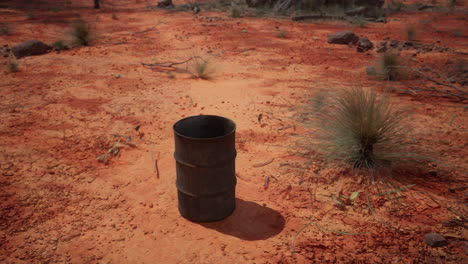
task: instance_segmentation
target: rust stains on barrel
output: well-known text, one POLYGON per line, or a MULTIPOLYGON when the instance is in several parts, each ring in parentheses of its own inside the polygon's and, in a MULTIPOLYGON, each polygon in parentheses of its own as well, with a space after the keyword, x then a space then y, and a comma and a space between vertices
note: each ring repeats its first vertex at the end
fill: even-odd
POLYGON ((235 123, 229 119, 223 117, 211 115, 199 115, 185 118, 175 123, 173 127, 175 138, 175 154, 177 179, 176 184, 178 191, 178 203, 179 211, 183 217, 193 221, 206 222, 224 219, 232 213, 235 208, 235 188, 236 184, 235 167, 236 150, 235 145, 235 123))

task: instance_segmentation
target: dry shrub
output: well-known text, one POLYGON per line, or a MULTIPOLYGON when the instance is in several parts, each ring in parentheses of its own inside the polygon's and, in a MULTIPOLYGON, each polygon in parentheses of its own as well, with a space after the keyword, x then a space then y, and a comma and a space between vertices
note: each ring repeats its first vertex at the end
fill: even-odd
POLYGON ((398 53, 390 51, 382 54, 377 60, 377 73, 379 77, 383 80, 395 81, 404 79, 406 75, 402 61, 398 53))
POLYGON ((85 21, 83 20, 78 20, 73 24, 72 29, 70 33, 73 39, 73 43, 77 46, 89 46, 94 39, 90 25, 85 21))
POLYGON ((208 58, 207 57, 197 56, 193 56, 193 58, 188 62, 187 66, 187 70, 193 77, 203 79, 211 79, 216 71, 216 63, 208 58))
POLYGON ((383 166, 387 167, 397 161, 410 158, 408 148, 413 145, 409 137, 411 130, 405 121, 408 116, 408 112, 400 109, 390 102, 388 95, 378 96, 375 90, 355 87, 342 90, 336 94, 320 93, 304 109, 301 114, 302 121, 311 131, 311 136, 304 140, 309 143, 308 147, 330 162, 341 164, 348 164, 355 168, 366 168, 371 169, 383 166))

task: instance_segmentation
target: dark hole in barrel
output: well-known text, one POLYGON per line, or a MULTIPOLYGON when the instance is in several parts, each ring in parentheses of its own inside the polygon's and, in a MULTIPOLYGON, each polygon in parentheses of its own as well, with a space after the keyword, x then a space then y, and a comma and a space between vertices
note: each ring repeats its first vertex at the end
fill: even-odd
POLYGON ((183 119, 177 122, 174 126, 174 131, 181 136, 192 138, 212 138, 221 137, 227 135, 231 133, 235 130, 235 124, 230 120, 224 117, 207 115, 203 115, 201 116, 194 116, 183 119))

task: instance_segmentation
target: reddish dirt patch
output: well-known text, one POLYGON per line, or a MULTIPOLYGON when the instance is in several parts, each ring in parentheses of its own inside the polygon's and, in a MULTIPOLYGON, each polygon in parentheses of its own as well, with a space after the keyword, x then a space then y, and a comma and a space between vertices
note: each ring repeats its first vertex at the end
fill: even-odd
POLYGON ((305 129, 295 119, 297 106, 308 101, 308 96, 322 89, 338 89, 351 85, 389 89, 394 83, 378 81, 367 76, 364 69, 379 55, 374 51, 356 54, 355 48, 327 43, 327 34, 350 29, 378 44, 386 38, 404 41, 403 29, 410 23, 421 25, 418 41, 448 49, 444 52, 401 51, 415 65, 428 65, 439 72, 452 71, 458 58, 466 59, 468 48, 465 32, 453 34, 454 30, 466 28, 466 7, 463 2, 450 12, 413 12, 390 15, 386 24, 370 23, 363 28, 338 22, 296 22, 279 18, 231 18, 226 13, 202 11, 198 14, 149 9, 154 1, 117 0, 99 10, 92 9, 92 1, 34 1, 34 7, 26 1, 5 1, 0 6, 0 19, 11 26, 11 35, 0 36, 0 44, 14 45, 32 38, 51 43, 58 39, 67 40, 70 22, 79 17, 90 21, 97 35, 94 45, 19 59, 20 72, 2 72, 0 102, 0 262, 5 263, 463 263, 467 261, 467 189, 451 192, 448 188, 467 185, 468 117, 460 101, 435 98, 428 94, 415 95, 391 94, 396 104, 413 109, 414 136, 428 149, 438 154, 440 162, 414 169, 402 169, 390 183, 395 187, 369 182, 367 175, 342 168, 332 168, 319 161, 310 162, 303 150, 295 145, 297 136, 304 137, 305 129), (225 220, 212 223, 193 223, 181 217, 177 209, 177 199, 172 125, 181 118, 201 114, 217 114, 233 119, 237 125, 237 210, 225 220), (140 64, 168 61, 183 61, 194 54, 211 54, 219 69, 210 80, 193 79, 190 75, 176 71, 152 70, 140 64), (434 231, 445 236, 450 244, 446 248, 432 248, 424 243, 423 235, 434 231), (355 191, 362 192, 353 202, 343 208, 336 205, 330 197, 339 194, 348 196, 355 191), (119 155, 109 157, 107 164, 97 161, 97 157, 107 153, 119 141, 119 155), (157 178, 151 163, 152 152, 158 158, 159 174, 157 178), (288 30, 288 38, 279 38, 277 27, 288 30), (405 186, 411 187, 386 195, 377 195, 405 186))

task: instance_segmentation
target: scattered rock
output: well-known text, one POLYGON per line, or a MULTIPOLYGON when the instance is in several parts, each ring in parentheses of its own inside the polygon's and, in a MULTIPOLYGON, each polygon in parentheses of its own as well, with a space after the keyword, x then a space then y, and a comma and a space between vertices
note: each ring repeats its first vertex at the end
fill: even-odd
POLYGON ((460 226, 464 226, 464 222, 460 220, 456 219, 452 219, 450 220, 449 220, 442 222, 442 225, 446 227, 453 227, 460 226))
POLYGON ((399 41, 394 39, 395 40, 391 40, 390 42, 390 46, 393 47, 398 47, 399 43, 399 41))
POLYGON ((246 4, 250 7, 258 7, 262 5, 262 3, 263 5, 265 1, 259 0, 246 0, 246 4))
POLYGON ((461 186, 457 187, 453 187, 448 189, 450 192, 455 193, 457 191, 463 191, 467 189, 468 187, 466 186, 461 186))
POLYGON ((409 47, 413 46, 413 42, 409 41, 404 41, 403 44, 404 47, 409 47))
POLYGON ((354 44, 359 41, 359 38, 354 32, 350 31, 342 31, 344 32, 340 32, 332 34, 328 36, 328 43, 333 44, 343 44, 345 45, 350 44, 354 44))
POLYGON ((12 48, 12 51, 16 58, 20 58, 28 56, 39 55, 44 54, 51 50, 50 46, 40 41, 36 40, 30 40, 23 43, 17 45, 12 48))
POLYGON ((347 11, 344 13, 348 16, 364 16, 370 10, 369 7, 361 6, 362 7, 357 7, 348 11, 347 11))
POLYGON ((387 23, 387 21, 385 17, 379 17, 377 18, 373 21, 380 23, 387 23))
MULTIPOLYGON (((366 6, 375 7, 379 8, 383 6, 385 2, 385 0, 357 0, 353 2, 355 5, 362 6, 366 6)), ((328 1, 331 2, 336 2, 334 1, 328 1)))
POLYGON ((364 52, 370 50, 374 47, 373 43, 366 37, 362 37, 364 38, 360 38, 357 44, 357 52, 364 52))
POLYGON ((81 236, 81 232, 77 231, 72 231, 70 234, 64 235, 61 239, 62 242, 67 242, 77 237, 81 236))
POLYGON ((158 2, 157 7, 162 8, 169 8, 174 7, 173 2, 172 4, 172 0, 160 0, 162 1, 158 2))
POLYGON ((379 46, 378 46, 376 51, 379 53, 386 52, 387 50, 387 43, 388 42, 385 41, 381 42, 379 46))
POLYGON ((424 240, 429 246, 434 247, 443 247, 448 245, 448 243, 446 239, 442 236, 440 234, 434 233, 426 233, 428 234, 424 235, 424 240))
POLYGON ((377 73, 375 67, 373 66, 368 66, 367 65, 366 70, 367 75, 372 76, 376 76, 377 73))

